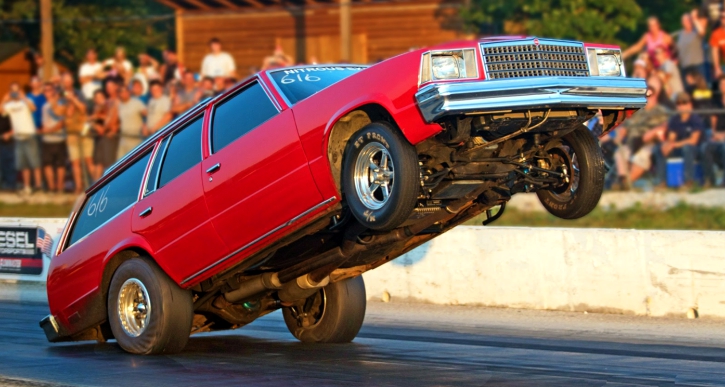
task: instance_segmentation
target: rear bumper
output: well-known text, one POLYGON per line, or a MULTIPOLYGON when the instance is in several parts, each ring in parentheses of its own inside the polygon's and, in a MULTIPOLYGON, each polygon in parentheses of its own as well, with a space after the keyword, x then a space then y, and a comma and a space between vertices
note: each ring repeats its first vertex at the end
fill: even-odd
POLYGON ((59 325, 57 323, 53 315, 48 315, 40 321, 39 325, 43 330, 49 342, 57 342, 62 341, 62 338, 59 325))
POLYGON ((454 82, 431 84, 420 89, 416 94, 416 100, 425 120, 430 123, 448 115, 471 114, 481 114, 492 112, 556 108, 618 109, 641 109, 646 103, 646 93, 647 87, 644 79, 615 77, 534 77, 528 78, 493 80, 470 82, 454 82))

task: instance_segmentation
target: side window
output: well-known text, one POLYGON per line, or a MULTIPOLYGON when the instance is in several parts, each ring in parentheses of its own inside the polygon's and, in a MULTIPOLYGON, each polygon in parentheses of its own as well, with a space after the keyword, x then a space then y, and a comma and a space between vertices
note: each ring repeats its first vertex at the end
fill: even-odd
POLYGON ((217 152, 229 144, 277 114, 277 110, 259 83, 255 82, 215 107, 212 122, 212 153, 217 152))
POLYGON ((203 114, 182 129, 173 134, 165 153, 161 168, 159 179, 158 188, 162 187, 175 178, 188 170, 193 166, 201 162, 202 158, 201 153, 201 141, 203 121, 203 114))
POLYGON ((148 153, 99 189, 87 199, 81 210, 71 233, 69 246, 92 232, 101 225, 137 201, 140 187, 146 167, 149 161, 150 153, 148 153))
POLYGON ((163 159, 168 143, 170 137, 166 137, 160 144, 151 166, 144 191, 144 197, 156 190, 158 179, 158 174, 161 162, 163 159))

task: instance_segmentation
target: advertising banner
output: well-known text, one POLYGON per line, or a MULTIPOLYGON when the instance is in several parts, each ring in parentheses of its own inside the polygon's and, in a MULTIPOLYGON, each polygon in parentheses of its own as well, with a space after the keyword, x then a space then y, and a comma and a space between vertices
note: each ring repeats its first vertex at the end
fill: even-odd
POLYGON ((0 218, 0 280, 16 280, 45 281, 48 266, 58 240, 67 219, 19 218, 0 218))

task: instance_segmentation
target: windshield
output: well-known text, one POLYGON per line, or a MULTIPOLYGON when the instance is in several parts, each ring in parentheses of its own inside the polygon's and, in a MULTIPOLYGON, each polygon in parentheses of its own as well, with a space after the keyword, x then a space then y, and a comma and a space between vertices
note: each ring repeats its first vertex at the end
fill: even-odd
POLYGON ((297 68, 274 71, 270 72, 270 76, 275 82, 292 105, 322 90, 327 87, 344 79, 366 68, 367 67, 320 66, 318 67, 309 67, 297 68))

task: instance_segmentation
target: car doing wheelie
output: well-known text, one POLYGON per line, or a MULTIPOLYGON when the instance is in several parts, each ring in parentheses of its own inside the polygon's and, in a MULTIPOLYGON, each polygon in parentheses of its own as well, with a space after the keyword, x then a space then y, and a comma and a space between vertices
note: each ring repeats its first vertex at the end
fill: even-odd
POLYGON ((583 124, 601 110, 604 134, 622 121, 626 113, 645 106, 646 82, 626 78, 618 47, 523 37, 507 37, 455 43, 409 52, 371 66, 304 66, 270 70, 251 77, 223 95, 204 101, 168 125, 110 168, 76 203, 51 264, 47 283, 50 313, 40 324, 51 342, 114 339, 126 351, 141 354, 180 352, 191 334, 237 328, 280 308, 291 333, 303 342, 349 342, 357 335, 364 318, 366 296, 361 274, 387 262, 481 213, 489 214, 486 224, 501 216, 506 202, 517 192, 535 192, 552 215, 569 219, 585 216, 598 204, 605 167, 597 140, 583 124))

